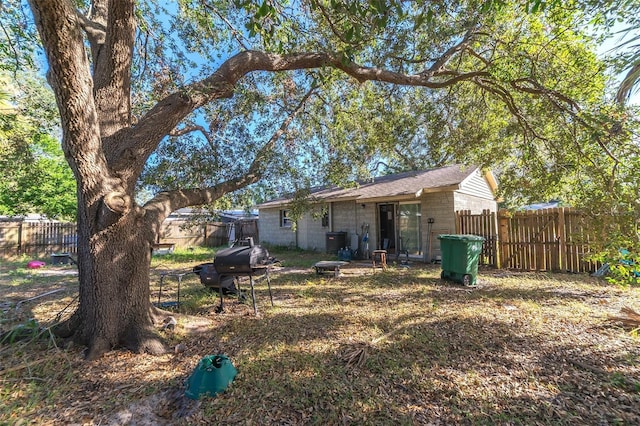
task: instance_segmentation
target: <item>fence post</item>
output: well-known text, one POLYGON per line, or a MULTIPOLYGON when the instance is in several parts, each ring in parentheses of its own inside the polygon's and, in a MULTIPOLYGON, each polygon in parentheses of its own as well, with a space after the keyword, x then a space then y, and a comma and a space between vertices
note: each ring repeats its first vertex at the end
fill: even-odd
POLYGON ((18 239, 17 250, 17 254, 19 257, 22 253, 22 239, 23 225, 23 221, 19 222, 18 231, 18 239))
POLYGON ((509 233, 509 228, 508 224, 509 222, 508 211, 504 209, 500 209, 497 215, 498 237, 498 258, 497 267, 500 268, 507 267, 504 263, 506 259, 508 259, 510 254, 508 253, 509 233))
POLYGON ((567 233, 565 215, 565 208, 562 207, 558 209, 558 227, 559 231, 557 236, 558 240, 558 267, 560 271, 564 270, 568 270, 567 258, 566 247, 567 249, 566 243, 567 233))
POLYGON ((498 227, 497 216, 497 212, 493 211, 495 212, 490 212, 491 216, 490 223, 490 233, 493 237, 492 245, 493 257, 493 263, 496 268, 500 268, 499 242, 498 227))

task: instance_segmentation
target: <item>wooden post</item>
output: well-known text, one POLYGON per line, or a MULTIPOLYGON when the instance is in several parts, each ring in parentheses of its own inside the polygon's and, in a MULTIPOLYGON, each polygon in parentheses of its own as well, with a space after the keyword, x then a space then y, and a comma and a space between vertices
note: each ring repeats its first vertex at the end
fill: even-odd
POLYGON ((560 271, 565 270, 569 270, 568 267, 566 252, 567 249, 566 244, 566 239, 567 233, 565 219, 565 208, 558 208, 558 233, 557 237, 558 245, 557 243, 558 269, 560 271))
POLYGON ((492 258, 493 263, 496 268, 500 268, 500 259, 498 249, 499 241, 497 221, 497 216, 496 212, 491 212, 490 227, 490 232, 493 237, 492 246, 493 260, 492 258))
POLYGON ((23 229, 23 222, 21 221, 19 222, 18 231, 18 239, 17 252, 17 256, 22 255, 22 241, 23 235, 22 237, 23 229))
POLYGON ((498 213, 497 217, 498 237, 498 259, 497 266, 500 268, 506 267, 505 260, 509 258, 510 254, 507 247, 509 240, 508 214, 507 210, 501 209, 498 213))

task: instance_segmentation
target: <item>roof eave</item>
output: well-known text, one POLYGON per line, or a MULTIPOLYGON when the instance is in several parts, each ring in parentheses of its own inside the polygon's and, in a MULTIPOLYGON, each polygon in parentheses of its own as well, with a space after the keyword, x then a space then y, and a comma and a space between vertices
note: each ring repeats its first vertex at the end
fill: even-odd
POLYGON ((459 190, 462 186, 459 184, 454 184, 450 185, 432 188, 423 188, 422 191, 423 194, 430 193, 446 192, 459 190))
POLYGON ((403 194, 401 195, 390 196, 372 197, 363 197, 356 200, 359 203, 378 203, 385 202, 406 201, 410 201, 414 200, 418 198, 415 194, 403 194))

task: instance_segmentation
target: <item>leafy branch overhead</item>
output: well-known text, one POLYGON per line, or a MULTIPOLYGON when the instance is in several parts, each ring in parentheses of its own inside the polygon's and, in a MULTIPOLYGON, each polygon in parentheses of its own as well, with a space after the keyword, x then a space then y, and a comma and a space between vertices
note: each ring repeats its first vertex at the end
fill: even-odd
MULTIPOLYGON (((129 176, 129 183, 144 170, 148 160, 166 136, 208 114, 216 114, 216 105, 244 90, 248 81, 259 79, 252 90, 273 93, 273 79, 264 78, 265 72, 299 71, 296 78, 299 90, 317 80, 325 93, 335 89, 341 75, 351 77, 357 88, 367 81, 460 93, 453 87, 477 88, 489 102, 496 101, 526 139, 546 141, 551 137, 540 127, 539 113, 529 108, 537 103, 589 128, 601 126, 602 122, 588 122, 580 112, 601 97, 604 84, 600 66, 574 27, 572 14, 553 2, 530 1, 523 7, 490 1, 479 4, 458 2, 449 3, 384 1, 314 1, 292 4, 287 2, 247 0, 226 4, 209 1, 199 2, 181 1, 176 9, 154 5, 162 19, 146 14, 153 4, 141 4, 138 11, 124 1, 108 13, 117 22, 121 22, 123 30, 108 37, 106 7, 92 7, 88 15, 76 10, 77 25, 83 29, 91 47, 96 82, 95 97, 101 134, 109 148, 105 160, 116 174, 129 176), (142 68, 135 55, 125 61, 116 61, 115 56, 123 46, 129 46, 147 58, 142 68), (167 81, 160 92, 144 92, 146 81, 158 77, 167 81), (179 41, 165 42, 166 21, 170 21, 179 41), (180 50, 181 45, 196 52, 196 56, 180 50), (153 58, 163 64, 161 69, 154 69, 153 58)), ((230 188, 245 186, 256 181, 241 180, 232 183, 230 188)), ((610 150, 604 149, 608 156, 615 157, 610 150)))
MULTIPOLYGON (((575 10, 567 9, 558 2, 530 1, 521 6, 500 1, 435 3, 431 2, 314 0, 300 3, 241 0, 228 4, 209 1, 181 1, 176 8, 142 2, 137 10, 132 3, 122 2, 109 11, 97 1, 88 13, 75 9, 76 24, 83 30, 92 52, 95 106, 101 135, 108 149, 95 151, 116 175, 126 178, 126 186, 131 188, 167 135, 184 134, 187 127, 203 129, 202 121, 228 107, 235 108, 240 103, 226 100, 252 91, 274 99, 279 72, 292 72, 299 97, 314 80, 325 93, 346 88, 356 94, 369 81, 428 89, 426 93, 442 92, 460 99, 477 91, 482 98, 479 108, 498 108, 503 119, 496 125, 520 135, 524 140, 549 145, 559 138, 540 121, 541 110, 556 111, 555 125, 566 129, 576 124, 595 135, 606 123, 585 112, 602 98, 605 82, 601 66, 575 26, 575 10), (116 57, 123 47, 134 51, 124 62, 116 57), (109 33, 107 18, 120 23, 119 31, 109 33), (167 33, 167 22, 171 22, 172 34, 167 33), (158 91, 147 91, 150 82, 158 91), (355 84, 344 83, 345 75, 355 84)), ((238 177, 249 169, 235 167, 236 173, 219 174, 216 184, 229 183, 222 192, 257 182, 238 177)), ((604 154, 617 163, 619 158, 599 135, 595 139, 604 154)), ((458 117, 447 125, 460 126, 473 119, 468 111, 458 110, 458 117)), ((238 144, 229 137, 215 143, 201 132, 214 153, 219 152, 221 144, 238 144)), ((366 161, 386 160, 370 146, 364 146, 366 161)), ((309 140, 326 139, 324 131, 311 135, 308 129, 303 131, 309 140)), ((280 120, 286 117, 286 110, 261 115, 280 120)), ((60 60, 58 70, 67 59, 62 55, 51 55, 51 61, 60 60)), ((487 157, 464 160, 489 165, 487 157)), ((574 139, 581 136, 567 130, 562 137, 574 139)), ((393 148, 398 158, 408 160, 401 149, 393 148)), ((432 102, 441 102, 444 96, 430 95, 432 102)), ((216 197, 213 190, 202 202, 216 197)), ((298 121, 310 121, 304 115, 298 121)), ((333 157, 321 154, 329 162, 333 157)), ((436 144, 432 139, 423 143, 436 144)))

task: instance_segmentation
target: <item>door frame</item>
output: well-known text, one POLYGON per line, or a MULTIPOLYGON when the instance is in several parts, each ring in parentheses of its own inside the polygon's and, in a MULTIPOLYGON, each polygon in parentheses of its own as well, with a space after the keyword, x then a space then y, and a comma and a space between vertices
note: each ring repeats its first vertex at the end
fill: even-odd
POLYGON ((385 238, 389 238, 389 245, 386 249, 388 253, 395 253, 397 248, 398 238, 397 222, 398 206, 398 202, 382 202, 376 204, 377 224, 377 246, 379 249, 383 249, 383 242, 385 238), (383 214, 387 215, 386 224, 383 230, 383 214), (389 233, 389 221, 393 229, 389 233), (389 213, 391 213, 391 218, 389 219, 389 213), (388 235, 390 233, 393 235, 388 235))

